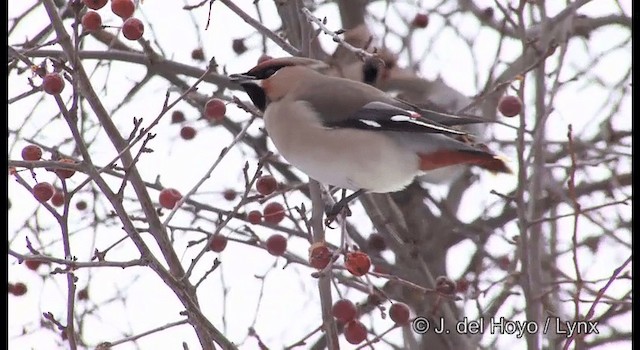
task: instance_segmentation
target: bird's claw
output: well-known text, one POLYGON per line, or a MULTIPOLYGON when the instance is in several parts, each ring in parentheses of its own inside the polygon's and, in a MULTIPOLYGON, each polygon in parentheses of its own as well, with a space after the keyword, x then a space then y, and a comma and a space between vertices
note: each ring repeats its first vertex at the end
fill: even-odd
POLYGON ((332 228, 330 225, 335 221, 338 215, 342 213, 346 217, 351 216, 352 214, 348 206, 348 205, 337 203, 325 209, 326 218, 325 221, 325 226, 332 228))

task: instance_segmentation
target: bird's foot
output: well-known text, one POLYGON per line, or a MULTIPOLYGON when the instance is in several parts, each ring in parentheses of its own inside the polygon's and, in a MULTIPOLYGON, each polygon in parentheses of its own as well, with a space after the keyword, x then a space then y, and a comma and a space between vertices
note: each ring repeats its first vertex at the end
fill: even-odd
POLYGON ((351 216, 351 212, 349 208, 347 203, 338 202, 326 208, 325 212, 326 216, 325 222, 325 226, 332 228, 330 225, 336 220, 338 215, 342 213, 346 217, 351 216))

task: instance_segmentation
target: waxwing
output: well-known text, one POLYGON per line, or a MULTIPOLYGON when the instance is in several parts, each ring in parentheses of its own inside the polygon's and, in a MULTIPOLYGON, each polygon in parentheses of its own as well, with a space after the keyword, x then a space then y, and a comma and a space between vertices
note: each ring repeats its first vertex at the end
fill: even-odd
MULTIPOLYGON (((452 89, 439 79, 433 80, 428 80, 418 76, 415 71, 399 66, 397 56, 385 47, 376 47, 379 40, 371 33, 366 24, 362 24, 345 32, 343 37, 346 42, 358 48, 362 48, 372 54, 372 56, 361 59, 351 51, 339 45, 330 60, 331 68, 324 73, 366 83, 397 97, 423 108, 440 111, 455 111, 460 110, 471 104, 471 99, 452 89)), ((418 180, 427 182, 440 184, 453 182, 463 174, 468 165, 463 163, 458 165, 434 170, 420 176, 418 180)), ((477 136, 484 134, 485 125, 480 123, 461 126, 462 130, 477 136)), ((470 110, 471 114, 478 110, 470 110)))
POLYGON ((456 116, 420 108, 390 96, 372 86, 356 81, 325 75, 322 71, 328 66, 319 61, 302 58, 278 58, 263 62, 245 73, 232 75, 232 79, 239 82, 256 106, 263 111, 265 127, 276 148, 285 159, 310 177, 323 183, 360 192, 365 191, 380 193, 393 192, 403 189, 422 173, 458 164, 472 164, 494 172, 510 173, 510 169, 502 158, 494 154, 487 148, 473 145, 471 136, 455 127, 484 121, 474 116, 456 116))

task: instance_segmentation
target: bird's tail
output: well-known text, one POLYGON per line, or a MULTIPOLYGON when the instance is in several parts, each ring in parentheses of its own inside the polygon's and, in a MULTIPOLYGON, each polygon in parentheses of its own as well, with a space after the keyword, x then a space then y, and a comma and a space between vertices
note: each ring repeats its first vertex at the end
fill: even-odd
POLYGON ((419 154, 420 160, 420 170, 424 171, 428 171, 454 165, 463 164, 475 165, 493 173, 505 173, 509 174, 513 173, 508 164, 506 158, 483 150, 478 149, 473 151, 463 150, 441 150, 426 154, 419 154))

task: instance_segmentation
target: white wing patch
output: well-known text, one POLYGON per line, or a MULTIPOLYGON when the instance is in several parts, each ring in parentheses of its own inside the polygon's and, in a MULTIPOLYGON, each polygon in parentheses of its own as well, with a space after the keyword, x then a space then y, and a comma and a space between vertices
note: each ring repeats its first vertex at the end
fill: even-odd
POLYGON ((464 132, 455 130, 447 127, 443 127, 430 123, 426 123, 411 116, 399 115, 395 115, 390 118, 391 121, 396 122, 406 122, 437 130, 444 131, 448 133, 452 133, 462 135, 467 134, 464 132))
POLYGON ((382 126, 379 123, 371 120, 361 119, 359 119, 359 121, 369 126, 377 128, 379 128, 382 126))
POLYGON ((406 116, 402 115, 395 115, 397 116, 393 116, 389 119, 392 121, 399 122, 408 122, 413 121, 411 117, 406 116))

